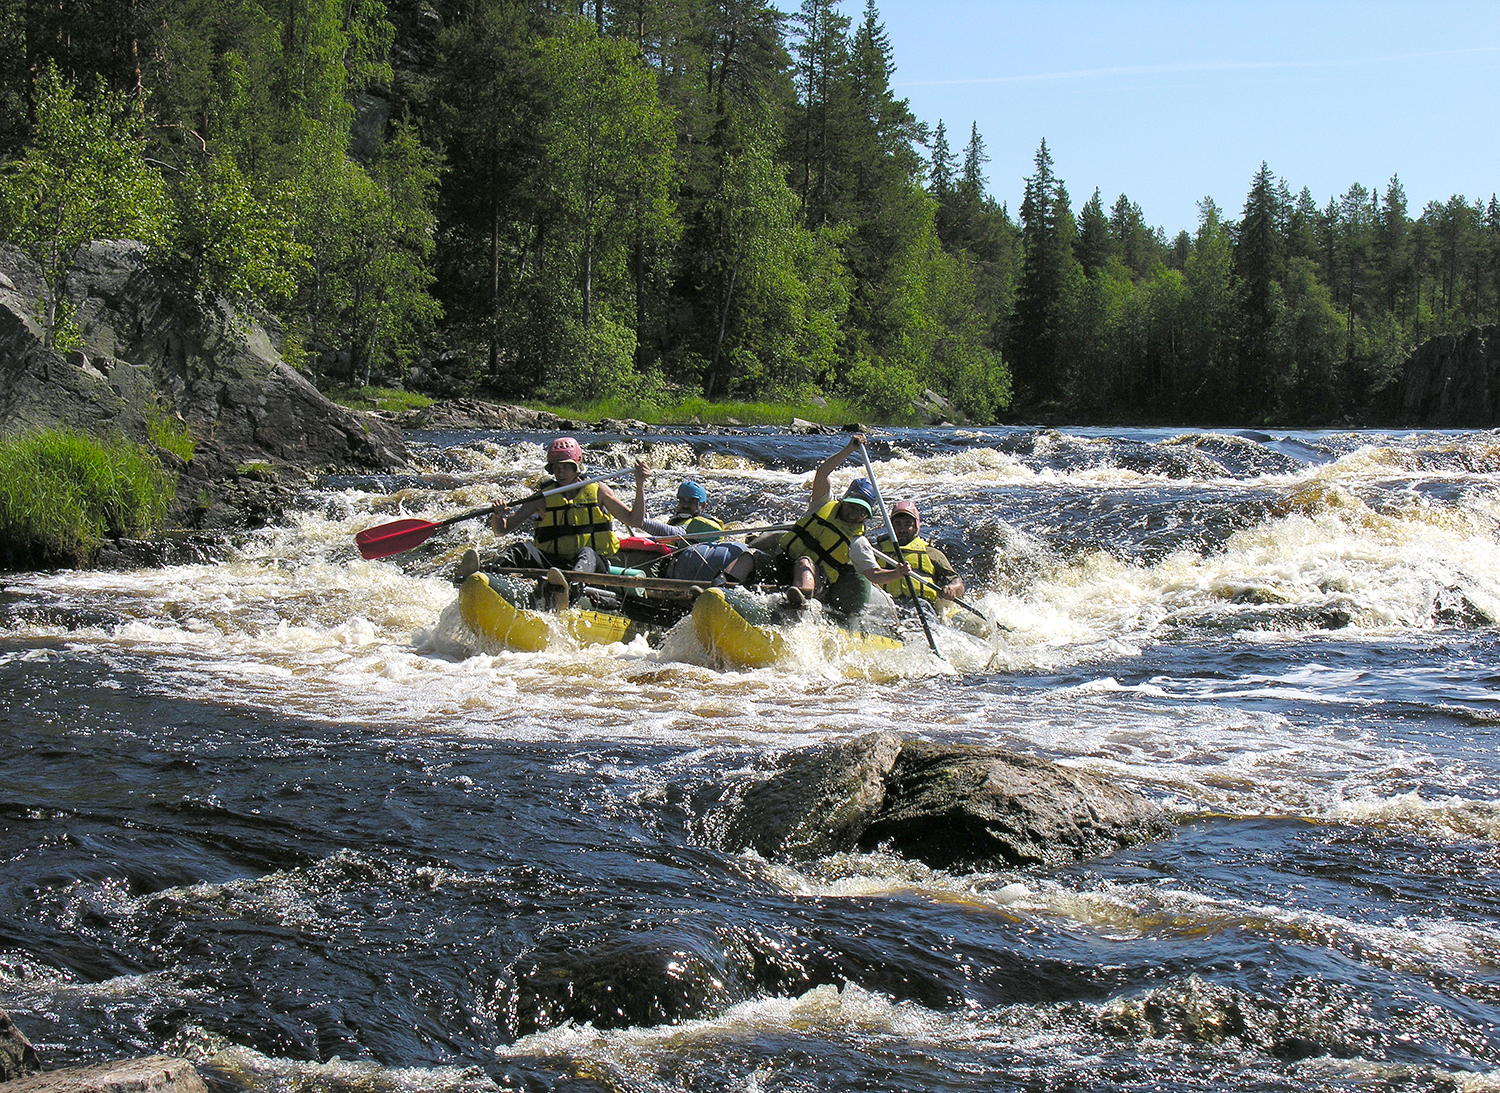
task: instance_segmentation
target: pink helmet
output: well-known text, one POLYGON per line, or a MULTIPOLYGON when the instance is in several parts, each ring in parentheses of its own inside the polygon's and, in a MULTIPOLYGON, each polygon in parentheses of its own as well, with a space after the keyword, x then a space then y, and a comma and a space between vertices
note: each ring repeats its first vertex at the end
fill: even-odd
POLYGON ((903 500, 895 503, 890 510, 890 514, 893 519, 896 514, 907 514, 911 516, 917 526, 920 526, 920 516, 916 506, 912 501, 903 500))
POLYGON ((583 462, 583 452, 575 437, 561 437, 554 440, 548 447, 546 461, 548 465, 555 463, 570 461, 581 468, 583 462))

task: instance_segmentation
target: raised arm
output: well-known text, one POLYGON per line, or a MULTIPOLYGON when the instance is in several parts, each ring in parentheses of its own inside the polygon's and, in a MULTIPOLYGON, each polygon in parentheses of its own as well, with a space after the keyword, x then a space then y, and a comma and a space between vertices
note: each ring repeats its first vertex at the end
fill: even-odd
POLYGON ((816 499, 829 494, 831 475, 853 452, 865 444, 866 438, 863 433, 854 433, 846 445, 823 461, 815 471, 812 486, 812 497, 816 499))
POLYGON ((642 461, 637 460, 634 467, 635 489, 632 508, 627 509, 611 489, 605 485, 600 485, 598 495, 601 506, 613 517, 623 523, 629 528, 641 528, 645 522, 646 504, 644 494, 644 487, 651 474, 650 468, 642 461))

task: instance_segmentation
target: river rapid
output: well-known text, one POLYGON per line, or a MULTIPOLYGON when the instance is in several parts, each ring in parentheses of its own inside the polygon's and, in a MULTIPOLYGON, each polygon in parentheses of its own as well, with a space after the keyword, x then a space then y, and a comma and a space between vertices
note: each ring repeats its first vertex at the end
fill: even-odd
MULTIPOLYGON (((497 1091, 1500 1090, 1500 437, 1493 433, 1323 433, 935 428, 873 431, 870 454, 886 502, 908 497, 968 581, 970 601, 1000 625, 991 639, 940 629, 938 658, 919 637, 897 652, 830 657, 811 622, 794 658, 770 670, 722 671, 682 626, 661 641, 522 654, 485 646, 457 618, 453 574, 463 548, 498 545, 479 520, 452 525, 405 555, 362 561, 353 533, 406 515, 432 520, 528 492, 540 477, 540 433, 416 434, 409 474, 322 481, 287 525, 248 536, 212 562, 134 571, 8 575, 0 604, 0 1002, 52 1065, 161 1051, 192 1057, 216 1090, 432 1093, 497 1091), (840 855, 796 867, 714 849, 700 834, 704 803, 796 749, 887 727, 921 739, 1001 745, 1091 772, 1145 794, 1172 818, 1166 837, 1071 867, 947 873, 886 853, 840 855), (607 969, 622 993, 649 980, 655 1020, 615 1020, 576 969, 607 969), (571 1020, 582 1001, 604 1017, 571 1020)), ((651 510, 665 512, 682 477, 703 482, 726 522, 775 523, 801 514, 814 467, 841 439, 752 431, 585 435, 594 473, 649 460, 651 510)), ((857 455, 834 475, 837 489, 863 470, 857 455)))

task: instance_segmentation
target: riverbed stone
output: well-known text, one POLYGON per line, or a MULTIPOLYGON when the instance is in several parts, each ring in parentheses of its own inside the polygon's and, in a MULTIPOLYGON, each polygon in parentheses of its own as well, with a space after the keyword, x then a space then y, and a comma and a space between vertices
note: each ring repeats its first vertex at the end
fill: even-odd
POLYGON ((904 745, 899 734, 881 731, 790 755, 774 776, 749 786, 735 804, 718 815, 716 839, 723 848, 737 851, 751 848, 767 859, 808 859, 853 849, 879 814, 886 801, 886 782, 904 745))
POLYGON ((40 1059, 32 1044, 4 1010, 0 1010, 0 1082, 7 1082, 42 1070, 40 1059))
POLYGON ((1106 853, 1156 835, 1162 827, 1158 810, 1140 794, 1093 774, 1040 758, 993 747, 908 740, 893 732, 877 732, 788 755, 770 775, 730 794, 706 815, 703 827, 711 843, 731 852, 751 850, 771 860, 805 860, 840 852, 885 848, 937 868, 986 868, 1067 864, 1106 853))
POLYGON ((6 1093, 207 1093, 207 1087, 192 1063, 184 1059, 160 1055, 39 1072, 5 1083, 6 1093))

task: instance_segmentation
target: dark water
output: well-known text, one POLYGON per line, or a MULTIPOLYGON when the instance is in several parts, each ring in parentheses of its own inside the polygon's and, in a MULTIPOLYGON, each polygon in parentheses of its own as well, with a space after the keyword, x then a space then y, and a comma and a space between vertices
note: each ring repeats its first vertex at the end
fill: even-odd
MULTIPOLYGON (((972 600, 1007 628, 993 641, 944 631, 940 661, 918 645, 876 660, 802 658, 763 672, 721 672, 685 633, 661 644, 522 654, 484 647, 455 618, 450 572, 464 545, 494 546, 478 524, 459 525, 408 555, 366 564, 351 549, 352 532, 400 514, 436 518, 526 490, 544 437, 510 434, 431 436, 408 476, 328 481, 292 526, 253 538, 222 564, 127 573, 37 574, 9 580, 0 606, 0 1000, 51 1064, 162 1050, 190 1055, 217 1084, 277 1090, 1500 1090, 1500 440, 1491 434, 1289 435, 923 430, 879 434, 871 448, 885 496, 918 499, 927 527, 968 573, 972 600), (841 855, 797 868, 716 850, 702 823, 715 798, 793 749, 886 726, 929 739, 998 743, 1094 771, 1146 794, 1173 818, 1171 837, 1069 868, 947 874, 886 854, 841 855)), ((648 438, 654 508, 690 473, 731 521, 777 521, 799 510, 811 470, 835 442, 758 432, 648 438)), ((629 461, 642 447, 625 437, 599 439, 598 463, 629 461)))

